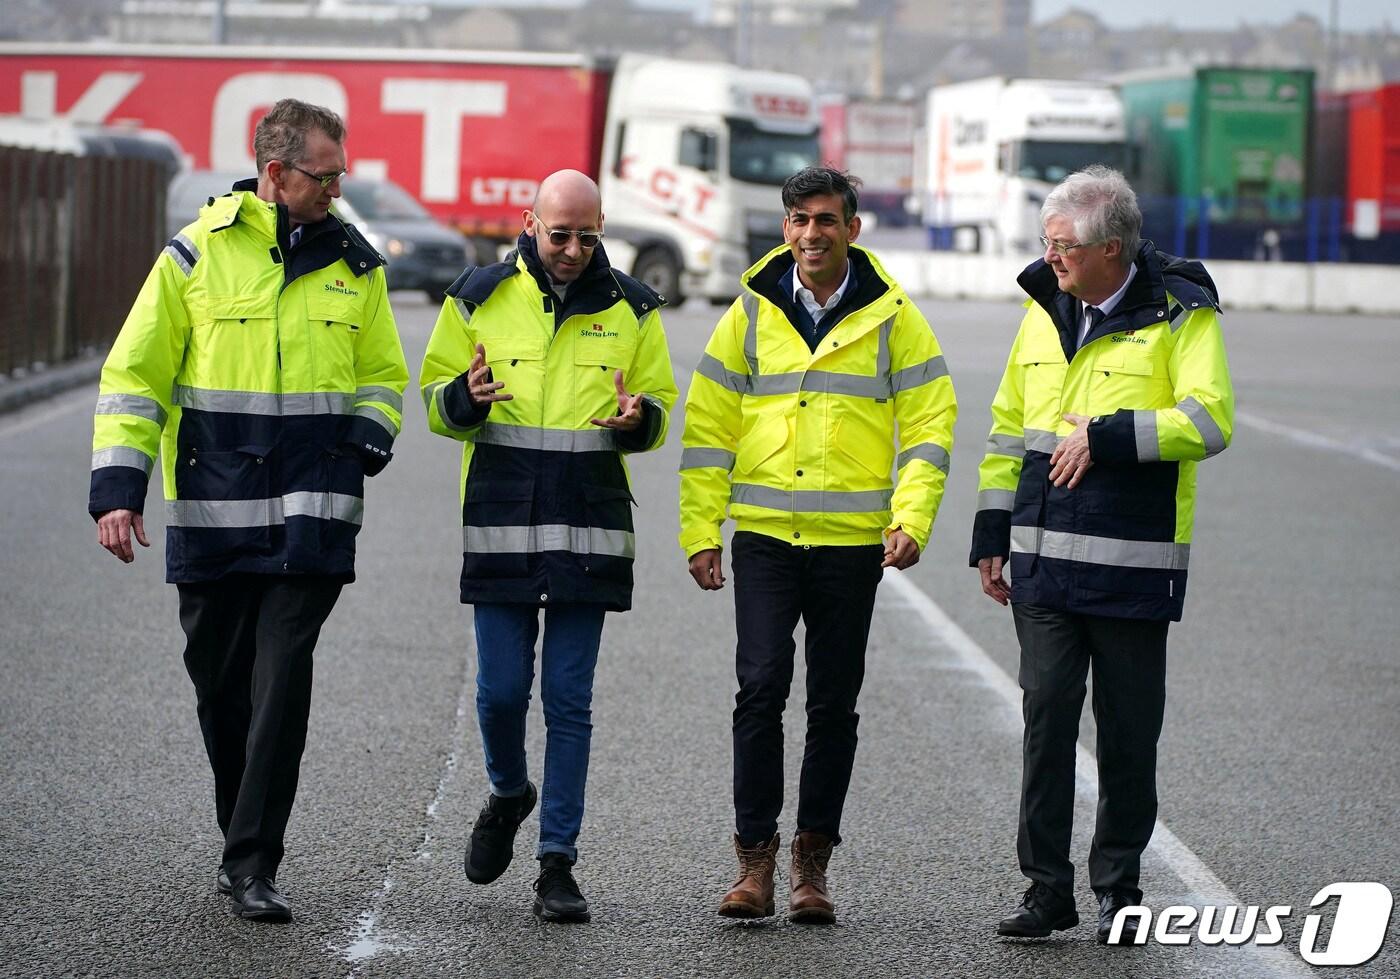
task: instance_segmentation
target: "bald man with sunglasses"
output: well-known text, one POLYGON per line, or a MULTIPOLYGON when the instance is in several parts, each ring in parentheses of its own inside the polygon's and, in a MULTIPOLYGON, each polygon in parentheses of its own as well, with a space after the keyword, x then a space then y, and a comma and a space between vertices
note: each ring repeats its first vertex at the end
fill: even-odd
POLYGON ((462 442, 463 565, 460 600, 473 605, 477 660, 477 708, 490 790, 467 845, 464 871, 473 884, 490 884, 508 868, 518 828, 540 802, 540 830, 534 912, 544 921, 588 921, 591 913, 572 874, 582 819, 591 734, 591 698, 605 612, 630 609, 634 550, 631 490, 624 455, 658 448, 666 437, 669 411, 678 395, 659 311, 665 300, 646 286, 610 266, 602 242, 603 217, 597 184, 579 171, 564 170, 544 179, 512 253, 501 263, 466 270, 450 288, 424 358, 421 383, 431 430, 462 442), (542 797, 528 776, 524 740, 542 610, 545 627, 540 655, 541 695, 547 728, 542 797))

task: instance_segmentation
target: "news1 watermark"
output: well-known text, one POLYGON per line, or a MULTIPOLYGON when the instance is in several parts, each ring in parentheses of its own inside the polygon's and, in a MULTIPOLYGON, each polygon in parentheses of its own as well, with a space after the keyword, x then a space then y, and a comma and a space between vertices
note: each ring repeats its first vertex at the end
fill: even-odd
MULTIPOLYGON (((1162 945, 1190 945, 1193 941, 1205 945, 1277 945, 1285 939, 1282 923, 1293 915, 1293 906, 1176 906, 1165 907, 1154 919, 1152 910, 1139 905, 1121 909, 1114 919, 1108 943, 1120 944, 1126 922, 1135 919, 1138 925, 1131 943, 1141 945, 1151 939, 1162 945)), ((1335 882, 1316 892, 1308 907, 1321 909, 1334 899, 1337 903, 1328 935, 1318 935, 1325 915, 1311 912, 1304 919, 1298 952, 1306 963, 1317 966, 1360 966, 1377 956, 1385 939, 1394 901, 1390 889, 1379 882, 1335 882)))

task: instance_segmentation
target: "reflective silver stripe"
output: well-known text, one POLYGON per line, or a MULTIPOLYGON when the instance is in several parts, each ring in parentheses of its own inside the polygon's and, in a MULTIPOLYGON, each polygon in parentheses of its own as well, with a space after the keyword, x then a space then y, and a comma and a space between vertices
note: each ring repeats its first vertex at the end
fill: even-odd
POLYGON ((589 527, 579 527, 563 524, 546 525, 477 527, 468 525, 463 527, 463 550, 470 553, 538 553, 546 551, 565 551, 577 554, 598 554, 633 559, 635 552, 635 535, 630 531, 589 527))
POLYGON ((743 394, 747 391, 749 378, 745 375, 728 370, 722 362, 708 353, 703 353, 696 368, 697 373, 734 392, 743 394))
POLYGON ((888 399, 892 393, 889 379, 887 375, 868 376, 834 372, 808 370, 801 380, 801 390, 812 391, 874 399, 888 399))
POLYGON ((436 382, 421 388, 420 393, 424 404, 425 410, 429 410, 436 394, 447 382, 436 382))
POLYGON ((1175 333, 1184 323, 1188 316, 1188 312, 1185 306, 1174 302, 1174 311, 1169 309, 1170 316, 1169 323, 1171 333, 1175 333))
POLYGON ((1203 404, 1193 397, 1188 397, 1176 405, 1190 420, 1200 434, 1206 449, 1206 457, 1208 458, 1224 450, 1226 446, 1224 435, 1220 428, 1203 404))
POLYGON ((200 255, 199 251, 188 237, 182 234, 177 234, 172 241, 165 246, 163 252, 171 257, 187 278, 192 273, 194 264, 198 262, 200 255), (188 252, 189 258, 175 245, 176 241, 188 252))
POLYGON ((758 300, 754 294, 746 290, 741 297, 742 307, 746 316, 747 322, 744 345, 745 357, 749 367, 750 376, 758 375, 757 338, 758 300))
POLYGON ((576 452, 616 451, 614 434, 609 429, 595 428, 587 430, 552 429, 509 425, 487 421, 474 439, 479 444, 491 444, 519 448, 549 451, 576 452))
POLYGON ((950 462, 949 453, 941 446, 934 443, 922 443, 903 450, 898 456, 896 468, 901 469, 909 462, 914 459, 920 459, 928 462, 945 474, 949 472, 950 462))
POLYGON ((987 441, 987 453, 1007 456, 1019 459, 1024 457, 1025 451, 1025 439, 1020 436, 998 433, 991 433, 987 441))
POLYGON ((363 500, 359 497, 344 494, 317 492, 297 492, 274 498, 250 500, 181 500, 167 501, 167 523, 171 526, 198 528, 239 528, 272 526, 284 524, 287 517, 309 516, 324 519, 334 519, 359 525, 362 521, 363 500))
POLYGON ((1133 414, 1134 435, 1138 462, 1152 462, 1159 461, 1161 457, 1157 434, 1156 412, 1152 410, 1135 410, 1133 414))
POLYGON ((354 414, 359 417, 363 417, 378 424, 393 438, 398 435, 398 426, 384 411, 381 407, 373 404, 364 404, 355 409, 354 414))
POLYGON ((346 415, 353 412, 355 396, 342 392, 266 393, 196 388, 175 384, 172 393, 172 403, 182 407, 205 411, 273 416, 302 416, 324 414, 346 415))
POLYGON ((191 239, 182 233, 178 233, 174 236, 174 240, 179 242, 188 252, 193 263, 197 263, 202 255, 191 239))
POLYGON ((892 390, 896 393, 926 384, 948 375, 945 358, 940 355, 919 364, 900 370, 893 375, 891 383, 892 390))
POLYGON ((979 511, 984 510, 1012 511, 1014 507, 1014 490, 989 489, 980 491, 977 498, 979 511))
POLYGON ((344 494, 319 492, 297 492, 287 494, 282 498, 285 517, 308 516, 323 519, 333 519, 359 525, 362 521, 364 503, 361 497, 344 494))
POLYGON ((472 317, 473 310, 470 304, 460 298, 454 297, 459 312, 465 322, 469 322, 472 317))
POLYGON ((1171 542, 1137 541, 1044 530, 1040 527, 1012 526, 1011 531, 1012 552, 1039 554, 1044 557, 1106 566, 1164 570, 1187 570, 1190 545, 1171 542))
POLYGON ((1062 439, 1052 432, 1042 430, 1026 429, 1024 433, 1024 442, 1026 451, 1034 451, 1051 454, 1062 439))
POLYGON ((373 401, 385 404, 402 414, 403 406, 402 395, 390 388, 382 386, 371 385, 357 388, 355 395, 356 402, 367 401, 373 401))
POLYGON ((425 405, 430 397, 435 402, 439 416, 444 425, 450 430, 458 432, 468 432, 475 426, 462 426, 452 420, 447 411, 445 404, 445 392, 452 381, 439 383, 425 391, 425 405))
POLYGON ((736 457, 735 453, 721 449, 695 447, 683 449, 679 470, 683 470, 699 468, 716 467, 729 471, 733 469, 736 457))
POLYGON ((95 414, 127 414, 151 420, 163 427, 167 416, 166 412, 159 402, 152 398, 131 394, 106 394, 99 397, 96 403, 95 414))
POLYGON ((797 512, 861 513, 889 510, 892 495, 892 490, 842 492, 809 490, 785 491, 752 484, 733 484, 729 502, 740 504, 797 512))
POLYGON ((794 394, 803 388, 803 372, 787 372, 782 373, 763 375, 754 375, 748 378, 749 384, 749 393, 755 396, 769 396, 794 394))
POLYGON ((95 471, 102 468, 114 466, 128 467, 141 470, 148 477, 153 469, 153 459, 140 449, 124 446, 115 446, 95 451, 92 453, 91 469, 95 471))

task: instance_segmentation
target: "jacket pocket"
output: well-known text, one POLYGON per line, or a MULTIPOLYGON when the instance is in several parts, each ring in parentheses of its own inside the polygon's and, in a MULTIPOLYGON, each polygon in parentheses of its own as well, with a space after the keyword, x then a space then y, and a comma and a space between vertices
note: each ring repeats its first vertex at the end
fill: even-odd
POLYGON ((839 420, 833 431, 832 439, 840 455, 857 463, 866 474, 877 478, 884 485, 892 480, 894 457, 893 432, 882 432, 874 425, 847 415, 839 420))
POLYGON ((463 514, 464 575, 471 577, 520 577, 529 574, 529 544, 534 491, 533 480, 468 479, 463 514))
MULTIPOLYGON (((635 554, 633 521, 631 507, 636 503, 629 489, 622 487, 583 483, 581 487, 588 519, 588 554, 580 555, 585 573, 598 577, 620 578, 625 566, 630 566, 635 554)), ((630 581, 630 569, 627 574, 630 581)))
POLYGON ((191 543, 185 550, 190 561, 229 560, 242 556, 265 556, 272 552, 272 520, 273 510, 270 446, 248 445, 232 449, 207 450, 192 445, 177 461, 175 469, 176 496, 179 501, 180 526, 199 532, 205 541, 198 545, 191 543))
POLYGON ((735 471, 737 475, 752 474, 787 445, 790 439, 791 423, 785 416, 776 415, 757 420, 747 433, 741 436, 736 457, 735 471))

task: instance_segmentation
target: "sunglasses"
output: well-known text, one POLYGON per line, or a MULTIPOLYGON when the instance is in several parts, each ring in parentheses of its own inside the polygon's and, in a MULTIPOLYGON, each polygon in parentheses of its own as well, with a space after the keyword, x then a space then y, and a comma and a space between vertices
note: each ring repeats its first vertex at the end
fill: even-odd
POLYGON ((345 176, 348 171, 343 170, 327 174, 319 174, 313 173, 291 163, 284 163, 290 168, 305 175, 318 182, 323 189, 328 188, 330 184, 345 176))
POLYGON ((577 236, 580 246, 587 249, 596 247, 601 241, 604 236, 602 232, 555 229, 550 229, 538 216, 532 212, 535 220, 545 231, 551 244, 557 247, 565 247, 573 236, 577 236))

